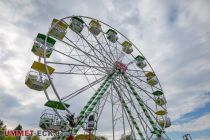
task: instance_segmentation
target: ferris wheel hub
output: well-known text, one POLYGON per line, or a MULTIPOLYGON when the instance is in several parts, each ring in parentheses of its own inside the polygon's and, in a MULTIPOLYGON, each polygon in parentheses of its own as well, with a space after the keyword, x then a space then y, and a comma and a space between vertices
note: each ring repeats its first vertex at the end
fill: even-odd
POLYGON ((115 63, 115 67, 116 69, 122 71, 120 72, 125 72, 127 69, 127 65, 122 63, 123 62, 116 61, 115 63))

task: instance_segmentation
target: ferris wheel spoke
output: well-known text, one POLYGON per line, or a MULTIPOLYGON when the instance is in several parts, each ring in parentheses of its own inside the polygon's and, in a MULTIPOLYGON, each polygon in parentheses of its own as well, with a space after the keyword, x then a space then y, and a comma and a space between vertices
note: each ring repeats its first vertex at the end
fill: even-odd
POLYGON ((104 40, 105 39, 107 47, 108 47, 110 52, 115 59, 116 62, 118 59, 118 53, 116 53, 120 50, 117 49, 117 47, 116 43, 113 43, 113 45, 110 44, 110 41, 107 41, 106 34, 102 29, 102 32, 101 32, 103 36, 104 40), (112 51, 110 47, 110 45, 113 49, 112 51), (113 52, 116 51, 115 52, 116 56, 115 56, 113 52), (114 46, 115 44, 116 46, 114 46), (113 50, 114 50, 115 51, 113 51, 113 50))
MULTIPOLYGON (((149 125, 147 125, 146 121, 145 121, 140 113, 142 113, 140 112, 136 109, 140 107, 135 107, 137 106, 134 102, 134 100, 131 96, 131 94, 129 90, 127 88, 126 91, 128 92, 125 93, 121 86, 120 87, 119 83, 116 82, 115 84, 118 86, 115 88, 119 88, 120 92, 120 94, 121 92, 123 96, 126 97, 126 98, 134 109, 137 114, 138 118, 139 119, 141 124, 143 128, 147 138, 148 138, 147 130, 146 129, 144 125, 143 124, 143 123, 148 127, 151 132, 152 130, 149 125), (128 93, 130 94, 125 94, 128 93)), ((143 111, 141 112, 143 113, 143 111)))
MULTIPOLYGON (((71 44, 64 41, 61 41, 64 43, 72 47, 81 52, 85 55, 89 57, 89 59, 90 59, 98 65, 101 66, 97 63, 96 63, 94 59, 99 60, 102 62, 106 63, 106 62, 103 61, 105 60, 102 60, 96 57, 98 55, 95 56, 82 50, 83 49, 78 48, 76 44, 73 43, 75 42, 73 42, 69 39, 66 37, 65 37, 68 41, 72 43, 74 45, 71 45, 71 44)), ((111 65, 110 66, 112 65, 108 63, 107 64, 111 65)))
POLYGON ((145 140, 144 136, 137 124, 137 123, 134 118, 132 114, 131 113, 131 112, 125 102, 121 95, 119 90, 118 90, 116 85, 115 84, 114 82, 113 85, 113 86, 116 92, 119 97, 120 101, 122 105, 125 109, 128 115, 135 127, 138 133, 142 140, 145 140))
POLYGON ((102 97, 102 101, 103 100, 105 101, 103 102, 101 107, 99 108, 102 108, 98 110, 99 114, 98 112, 98 118, 97 123, 98 121, 99 120, 102 113, 106 104, 108 100, 108 95, 109 97, 110 92, 107 92, 107 94, 103 95, 107 97, 104 97, 106 98, 102 97))
MULTIPOLYGON (((154 101, 154 98, 150 95, 149 94, 152 94, 149 91, 146 90, 141 88, 139 88, 139 86, 137 85, 137 83, 135 83, 136 85, 132 84, 132 86, 136 87, 136 88, 140 89, 142 91, 148 96, 148 99, 144 100, 145 101, 149 100, 149 99, 152 99, 154 101), (137 85, 137 86, 136 85, 137 85), (149 94, 148 94, 149 93, 149 94)), ((125 81, 124 81, 124 79, 116 79, 117 80, 117 82, 119 85, 123 86, 125 89, 127 89, 129 92, 132 93, 132 91, 126 86, 126 84, 124 84, 125 81), (123 84, 122 81, 123 81, 123 84)), ((130 79, 132 81, 132 83, 134 83, 134 81, 132 81, 132 79, 130 79)))
POLYGON ((92 44, 90 44, 87 40, 83 38, 82 34, 79 35, 85 40, 88 45, 88 47, 89 45, 92 50, 93 50, 94 54, 95 55, 99 58, 96 52, 98 52, 98 54, 102 56, 104 60, 103 62, 107 65, 107 64, 112 64, 114 63, 105 56, 104 55, 103 53, 96 49, 95 48, 92 44), (108 60, 108 63, 107 62, 108 60))
MULTIPOLYGON (((129 73, 125 73, 127 74, 131 77, 136 79, 140 81, 141 82, 142 82, 146 84, 152 88, 154 88, 158 90, 162 90, 162 89, 156 86, 152 86, 148 85, 149 84, 145 81, 139 78, 139 76, 137 77, 129 73)), ((143 75, 142 77, 144 77, 143 75)))
POLYGON ((135 90, 133 86, 132 87, 131 83, 126 75, 125 74, 123 75, 126 81, 126 82, 130 88, 132 90, 133 94, 137 100, 139 104, 144 112, 147 118, 152 126, 154 131, 152 132, 155 133, 157 137, 161 137, 161 133, 162 133, 160 129, 158 129, 156 124, 152 119, 148 112, 147 108, 146 108, 144 103, 143 101, 135 90))
MULTIPOLYGON (((74 60, 83 64, 87 66, 89 66, 89 65, 82 61, 68 55, 58 50, 54 49, 53 50, 58 53, 59 53, 68 57, 74 60)), ((105 72, 100 69, 96 68, 98 71, 103 72, 105 72)))
MULTIPOLYGON (((155 102, 155 98, 150 95, 151 93, 152 95, 152 93, 146 90, 141 88, 136 82, 129 77, 127 78, 132 82, 131 85, 139 89, 141 89, 141 91, 142 91, 151 99, 155 102), (133 84, 132 85, 132 83, 133 83, 133 84)), ((166 107, 160 106, 163 110, 166 110, 166 107)), ((149 108, 149 107, 148 106, 148 108, 149 108)))
POLYGON ((53 74, 68 74, 72 75, 70 74, 75 75, 99 75, 106 76, 106 74, 94 73, 82 73, 68 72, 53 72, 53 74))
POLYGON ((119 72, 120 71, 116 71, 111 75, 107 77, 107 78, 103 83, 98 89, 95 94, 94 94, 86 105, 80 113, 79 116, 81 116, 81 118, 78 122, 78 126, 74 129, 74 133, 77 133, 80 127, 83 125, 84 121, 84 120, 81 119, 83 118, 85 114, 88 115, 89 115, 89 113, 93 110, 97 103, 103 96, 104 94, 107 90, 115 78, 118 76, 119 72))
MULTIPOLYGON (((146 106, 149 112, 150 112, 154 119, 157 121, 157 118, 153 115, 155 112, 152 108, 148 106, 147 104, 144 104, 146 106)), ((145 102, 149 100, 150 100, 150 99, 153 100, 155 102, 155 99, 145 92, 150 97, 142 102, 145 102)), ((128 90, 128 88, 126 88, 127 89, 128 93, 131 93, 129 95, 132 94, 132 91, 128 90)), ((160 106, 162 109, 165 110, 165 108, 163 106, 160 106)), ((121 86, 126 86, 124 84, 118 83, 118 84, 121 84, 121 86)), ((135 85, 132 84, 132 86, 134 86, 135 87, 135 85)), ((123 82, 126 82, 122 80, 123 82)), ((129 101, 132 102, 132 100, 129 101)), ((138 85, 136 87, 139 88, 139 87, 137 87, 138 85)), ((132 81, 132 80, 130 79, 132 81)), ((134 83, 134 82, 133 82, 134 83)), ((136 83, 135 83, 136 84, 136 83)))
POLYGON ((138 70, 130 69, 128 67, 127 71, 134 72, 139 72, 144 73, 146 71, 140 70, 138 70))
MULTIPOLYGON (((128 100, 129 100, 132 106, 133 106, 137 113, 139 117, 141 117, 142 121, 143 120, 148 127, 149 128, 150 128, 146 123, 142 117, 141 116, 140 113, 142 113, 137 111, 135 106, 136 106, 134 102, 133 103, 134 99, 130 96, 132 95, 132 91, 131 91, 127 88, 125 88, 126 90, 129 94, 126 94, 123 92, 122 92, 124 95, 127 99, 128 100), (127 95, 130 97, 128 99, 127 95)), ((155 119, 156 119, 154 115, 152 114, 156 112, 152 109, 146 104, 144 103, 149 99, 143 101, 145 106, 146 106, 149 111, 153 117, 155 119)), ((125 81, 123 81, 124 83, 124 87, 126 85, 125 81)), ((122 91, 122 87, 121 90, 122 91)), ((143 114, 143 111, 142 112, 143 114)))
POLYGON ((101 38, 102 36, 105 41, 105 45, 104 46, 102 45, 103 48, 108 48, 109 49, 109 53, 108 56, 110 53, 113 58, 114 62, 117 60, 117 56, 115 56, 111 48, 111 46, 107 40, 104 32, 102 30, 102 33, 101 38))
MULTIPOLYGON (((107 56, 110 58, 107 60, 113 61, 110 63, 114 63, 114 61, 110 56, 110 54, 108 54, 108 53, 99 41, 95 35, 94 37, 98 44, 100 49, 103 51, 103 52, 99 52, 100 53, 103 55, 105 53, 102 53, 105 52, 106 56, 107 56)), ((91 45, 91 47, 95 48, 94 47, 94 46, 89 43, 85 38, 85 41, 90 45, 91 45)), ((87 24, 85 22, 86 27, 89 28, 87 24)), ((96 48, 96 50, 97 50, 97 49, 96 48)))
POLYGON ((88 84, 85 86, 81 88, 76 91, 74 91, 74 92, 69 94, 69 95, 66 96, 61 99, 62 100, 65 102, 69 100, 83 92, 89 89, 93 86, 94 86, 99 83, 103 80, 104 80, 106 76, 105 76, 103 77, 102 77, 96 80, 89 84, 88 84))
MULTIPOLYGON (((84 44, 83 40, 88 44, 89 48, 91 49, 94 54, 95 55, 91 55, 96 57, 93 57, 99 60, 101 61, 99 62, 105 62, 103 63, 107 64, 106 61, 107 60, 109 60, 105 57, 104 56, 103 54, 102 54, 89 43, 82 34, 78 34, 76 35, 80 36, 81 39, 83 39, 81 42, 83 43, 83 46, 87 46, 84 44), (100 59, 98 55, 97 55, 95 51, 99 52, 99 53, 102 57, 103 55, 104 61, 100 59)), ((69 40, 72 44, 72 41, 67 38, 65 39, 69 40)), ((102 63, 101 63, 102 65, 104 64, 102 63)), ((89 36, 89 35, 88 34, 88 36, 89 36)), ((76 45, 75 44, 75 46, 76 46, 76 45)))
MULTIPOLYGON (((93 52, 94 54, 97 57, 100 63, 104 66, 105 66, 104 63, 102 63, 102 61, 100 60, 100 57, 96 53, 95 50, 93 48, 96 48, 94 47, 92 48, 92 47, 90 47, 90 45, 88 44, 88 47, 90 49, 89 54, 90 54, 90 52, 93 52)), ((84 39, 82 40, 83 46, 86 46, 86 44, 84 44, 84 41, 87 42, 84 39)), ((104 61, 106 65, 106 58, 104 56, 102 56, 104 61)), ((80 34, 77 34, 80 35, 80 34)), ((90 35, 90 33, 89 34, 90 35)), ((89 42, 88 42, 89 43, 89 42)), ((97 50, 97 49, 96 50, 97 50)), ((87 58, 86 59, 87 59, 87 58)))
MULTIPOLYGON (((144 104, 146 108, 148 109, 149 113, 151 114, 154 120, 157 121, 158 121, 157 118, 155 117, 155 115, 154 115, 155 111, 148 106, 147 104, 144 104)), ((121 85, 122 87, 126 87, 126 85, 125 84, 121 84, 121 82, 117 82, 117 85, 121 85)), ((127 98, 129 102, 129 103, 132 103, 135 105, 134 103, 133 100, 130 100, 127 98)), ((127 89, 127 91, 129 93, 129 96, 130 96, 130 94, 132 94, 132 92, 126 88, 124 88, 127 89)), ((123 92, 126 98, 127 97, 126 94, 123 92)), ((165 108, 163 108, 162 106, 160 106, 161 108, 165 110, 165 108)), ((146 102, 148 99, 143 101, 143 102, 146 102)), ((123 80, 120 80, 123 81, 123 80)), ((150 127, 147 127, 150 128, 150 127)), ((140 114, 139 112, 138 112, 140 114)), ((150 99, 150 98, 149 99, 150 99)), ((153 100, 154 100, 154 99, 153 100)), ((155 101, 154 101, 155 102, 155 101)), ((141 115, 140 115, 141 116, 141 115)), ((142 117, 141 117, 142 118, 142 117)), ((148 125, 147 125, 148 126, 148 125)), ((150 129, 151 130, 151 129, 150 129)))
POLYGON ((68 63, 54 62, 50 61, 46 61, 46 63, 52 64, 63 65, 72 66, 72 70, 71 71, 75 68, 87 68, 85 69, 90 68, 94 68, 96 70, 101 69, 101 70, 105 72, 103 73, 106 73, 105 69, 111 69, 107 67, 102 67, 98 66, 90 65, 86 63, 86 65, 78 64, 68 63))
POLYGON ((101 44, 103 43, 100 43, 102 47, 102 48, 106 48, 106 46, 109 50, 109 54, 107 55, 111 54, 112 58, 112 59, 115 63, 116 59, 110 47, 110 45, 109 45, 107 40, 105 36, 103 30, 102 33, 99 38, 98 40, 102 39, 101 40, 103 41, 104 40, 106 41, 102 44, 106 44, 104 45, 101 44))

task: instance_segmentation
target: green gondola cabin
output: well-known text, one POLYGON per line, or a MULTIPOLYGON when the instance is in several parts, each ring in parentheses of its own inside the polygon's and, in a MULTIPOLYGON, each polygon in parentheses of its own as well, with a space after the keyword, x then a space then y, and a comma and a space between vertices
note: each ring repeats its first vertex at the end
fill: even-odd
POLYGON ((154 96, 159 96, 163 95, 163 92, 159 90, 155 91, 152 93, 154 96))
POLYGON ((51 24, 50 30, 49 31, 49 35, 57 39, 62 40, 66 34, 67 28, 68 28, 68 24, 65 23, 65 22, 54 18, 51 24))
POLYGON ((67 108, 71 105, 65 104, 67 103, 62 103, 58 101, 56 101, 50 100, 46 102, 45 105, 45 106, 55 109, 61 110, 65 110, 65 107, 67 108), (64 106, 64 105, 65 105, 65 106, 64 106))
POLYGON ((44 49, 46 49, 46 52, 45 57, 48 58, 49 58, 52 53, 53 49, 54 46, 56 42, 53 38, 49 37, 46 40, 46 35, 39 33, 38 34, 36 38, 35 37, 34 43, 32 48, 32 52, 36 55, 40 57, 44 57, 44 49), (45 39, 46 41, 46 48, 45 45, 45 39))
POLYGON ((135 56, 136 64, 138 67, 143 69, 143 68, 147 66, 147 65, 146 61, 144 57, 140 55, 139 54, 136 58, 135 56))
POLYGON ((107 34, 107 38, 110 42, 114 43, 117 42, 118 39, 117 32, 112 29, 110 29, 105 33, 107 34))
POLYGON ((89 30, 92 34, 96 36, 99 35, 100 31, 101 33, 101 23, 100 25, 99 21, 92 19, 94 20, 91 20, 90 24, 89 22, 89 30))
POLYGON ((126 54, 131 54, 133 51, 132 44, 130 42, 126 41, 125 40, 122 44, 123 48, 122 47, 123 52, 128 53, 126 54))
POLYGON ((84 26, 84 22, 82 18, 77 16, 73 16, 72 18, 71 16, 71 22, 69 28, 73 31, 77 33, 81 33, 82 29, 83 31, 84 26))

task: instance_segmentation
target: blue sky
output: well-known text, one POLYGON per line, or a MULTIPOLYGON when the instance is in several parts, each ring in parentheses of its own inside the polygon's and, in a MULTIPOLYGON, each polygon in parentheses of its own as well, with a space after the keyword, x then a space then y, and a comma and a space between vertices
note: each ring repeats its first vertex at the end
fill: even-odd
POLYGON ((0 83, 0 118, 11 128, 15 127, 19 121, 26 128, 32 128, 36 127, 40 115, 43 109, 43 105, 45 101, 45 95, 37 96, 37 92, 30 90, 23 84, 31 63, 36 57, 32 55, 30 51, 34 37, 39 32, 47 32, 49 25, 53 17, 60 18, 72 15, 85 15, 99 19, 111 25, 120 31, 132 41, 143 53, 149 61, 161 82, 163 88, 168 102, 168 112, 173 124, 167 131, 172 140, 179 140, 184 133, 190 133, 195 140, 210 140, 210 78, 209 80, 210 72, 210 15, 210 0, 180 0, 172 1, 162 0, 158 1, 152 0, 133 0, 129 1, 113 0, 92 0, 88 1, 76 0, 78 1, 66 0, 61 1, 41 0, 8 0, 6 1, 0 1, 0 46, 1 50, 0 57, 0 72, 1 76, 0 83))

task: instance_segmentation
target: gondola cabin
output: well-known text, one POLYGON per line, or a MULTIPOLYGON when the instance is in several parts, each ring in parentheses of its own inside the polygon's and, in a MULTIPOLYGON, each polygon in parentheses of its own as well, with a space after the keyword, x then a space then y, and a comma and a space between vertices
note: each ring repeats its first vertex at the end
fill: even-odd
POLYGON ((81 17, 74 16, 71 18, 71 22, 69 28, 73 31, 77 33, 81 33, 82 29, 83 31, 84 26, 84 22, 81 17))
POLYGON ((115 43, 118 39, 117 32, 112 29, 110 29, 105 33, 107 34, 107 38, 110 42, 115 43))
POLYGON ((65 108, 67 108, 71 105, 61 102, 52 100, 48 100, 44 105, 50 108, 52 108, 58 110, 65 110, 65 108))
POLYGON ((158 82, 158 80, 154 72, 146 72, 145 75, 147 78, 147 83, 151 86, 153 86, 157 84, 158 82))
POLYGON ((90 23, 89 24, 89 30, 92 34, 96 36, 99 35, 100 31, 101 33, 101 25, 98 21, 93 19, 93 21, 92 19, 90 23))
POLYGON ((65 23, 65 22, 54 18, 51 24, 50 30, 49 31, 49 35, 57 39, 62 40, 66 34, 67 28, 68 28, 68 24, 65 23))
POLYGON ((46 55, 45 53, 46 58, 49 58, 52 53, 54 45, 56 42, 53 38, 49 37, 48 36, 47 41, 46 39, 46 35, 39 33, 38 34, 36 38, 35 38, 33 46, 31 51, 36 55, 42 57, 44 57, 44 50, 46 49, 46 55), (46 44, 45 44, 45 40, 46 40, 46 44), (46 45, 46 47, 44 46, 46 45))
POLYGON ((41 91, 46 90, 50 85, 50 83, 45 74, 42 74, 41 77, 37 71, 30 71, 26 77, 25 83, 29 88, 34 90, 41 91))
POLYGON ((144 57, 140 55, 139 54, 136 58, 135 56, 136 64, 139 68, 143 68, 147 66, 147 65, 146 61, 144 57))
POLYGON ((57 116, 53 110, 51 110, 47 109, 46 111, 45 109, 40 118, 39 124, 40 128, 42 128, 43 130, 50 131, 48 130, 55 132, 62 131, 66 131, 67 129, 67 122, 66 120, 62 120, 57 116))
POLYGON ((154 96, 159 96, 163 95, 163 92, 159 90, 155 91, 152 93, 154 96))
POLYGON ((95 116, 96 115, 92 114, 88 117, 87 128, 89 130, 94 130, 96 122, 95 120, 95 116))
POLYGON ((167 111, 165 110, 159 110, 154 113, 157 115, 162 116, 167 114, 167 111))
POLYGON ((123 52, 127 53, 128 54, 132 53, 133 51, 132 44, 130 42, 126 41, 125 40, 122 44, 123 48, 122 47, 123 52))
POLYGON ((155 103, 160 106, 162 106, 166 104, 167 102, 165 98, 163 97, 157 97, 159 98, 155 99, 155 103))
POLYGON ((167 128, 171 126, 171 121, 169 117, 165 117, 164 119, 160 119, 158 120, 158 124, 163 128, 167 128))
POLYGON ((43 63, 36 61, 34 61, 31 67, 33 69, 39 72, 44 74, 48 74, 51 75, 54 71, 55 69, 53 67, 46 65, 43 63))

